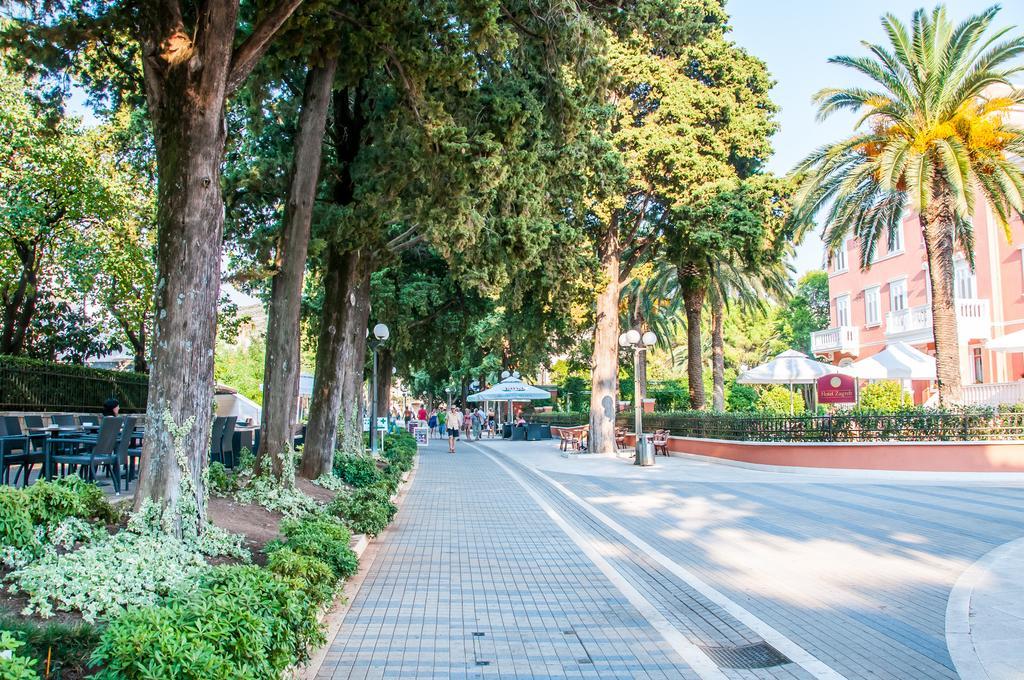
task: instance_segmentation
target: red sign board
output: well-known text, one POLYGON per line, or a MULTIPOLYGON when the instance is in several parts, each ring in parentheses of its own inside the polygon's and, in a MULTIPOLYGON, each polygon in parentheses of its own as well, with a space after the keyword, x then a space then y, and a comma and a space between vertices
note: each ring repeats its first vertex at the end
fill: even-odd
POLYGON ((833 374, 820 377, 817 381, 817 395, 819 403, 852 403, 856 402, 855 378, 841 374, 833 374))

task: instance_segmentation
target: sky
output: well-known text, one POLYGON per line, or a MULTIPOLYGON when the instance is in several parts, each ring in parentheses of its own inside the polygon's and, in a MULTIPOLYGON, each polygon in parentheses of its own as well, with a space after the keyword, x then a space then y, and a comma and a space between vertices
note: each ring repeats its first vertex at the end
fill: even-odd
MULTIPOLYGON (((855 116, 838 114, 823 122, 815 121, 816 110, 811 101, 812 95, 822 88, 866 83, 849 68, 827 63, 829 57, 838 55, 861 56, 868 55, 860 41, 885 44, 885 35, 879 17, 889 11, 909 25, 914 9, 935 6, 919 0, 728 0, 726 8, 732 19, 734 41, 765 62, 776 83, 771 96, 780 109, 778 117, 780 129, 774 139, 775 153, 768 166, 771 171, 784 174, 815 148, 848 136, 855 121, 855 116)), ((809 235, 798 249, 794 265, 798 275, 822 266, 823 246, 817 235, 809 235)), ((1015 25, 1024 29, 1024 0, 1005 0, 994 24, 998 26, 1015 25)), ((950 0, 945 3, 954 24, 991 6, 992 2, 950 0)))

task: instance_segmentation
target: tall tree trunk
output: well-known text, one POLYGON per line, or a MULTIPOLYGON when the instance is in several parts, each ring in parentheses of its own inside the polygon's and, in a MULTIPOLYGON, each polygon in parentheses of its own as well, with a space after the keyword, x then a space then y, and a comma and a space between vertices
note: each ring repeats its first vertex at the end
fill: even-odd
POLYGON ((158 167, 158 201, 157 278, 152 369, 149 381, 146 433, 140 467, 140 480, 135 496, 137 509, 148 499, 172 509, 180 533, 182 506, 197 506, 200 526, 205 522, 203 471, 207 463, 213 398, 213 357, 220 278, 223 205, 221 195, 220 168, 225 139, 223 92, 208 99, 205 106, 191 98, 195 93, 185 89, 163 105, 175 115, 160 116, 156 131, 158 167), (181 498, 183 474, 191 476, 192 499, 181 498))
POLYGON ((277 274, 273 277, 267 327, 261 433, 260 459, 276 479, 282 479, 282 453, 292 445, 295 424, 298 383, 300 370, 300 329, 303 282, 309 243, 313 207, 316 196, 327 115, 337 62, 332 58, 322 67, 311 67, 307 76, 296 138, 287 202, 276 256, 277 274))
POLYGON ((591 364, 592 376, 590 414, 589 451, 596 453, 616 453, 615 422, 618 388, 618 356, 620 277, 620 249, 617 226, 614 222, 603 235, 598 250, 601 272, 605 285, 597 294, 595 316, 594 343, 591 364))
POLYGON ((703 380, 703 369, 701 339, 701 325, 702 311, 706 290, 702 285, 684 288, 683 294, 685 310, 687 321, 687 348, 688 354, 687 361, 688 385, 691 408, 700 410, 705 407, 705 394, 703 380))
POLYGON ((952 405, 961 399, 961 378, 960 355, 954 290, 952 229, 948 227, 953 216, 943 200, 938 194, 932 204, 920 220, 924 236, 932 292, 931 299, 939 401, 941 405, 952 405))
POLYGON ((712 353, 713 397, 712 408, 716 411, 720 412, 725 410, 724 380, 724 345, 723 334, 724 312, 724 301, 718 293, 713 291, 711 297, 711 343, 712 353))
POLYGON ((315 377, 300 474, 312 480, 331 471, 340 427, 343 438, 342 450, 351 450, 351 440, 358 438, 359 451, 362 447, 360 398, 366 342, 365 332, 369 315, 369 279, 372 272, 371 258, 363 249, 341 253, 334 249, 328 254, 324 285, 324 298, 317 349, 315 377))
POLYGON ((379 417, 385 417, 389 414, 392 379, 392 368, 394 365, 394 357, 391 351, 385 348, 381 348, 378 352, 378 364, 377 387, 376 402, 377 408, 376 415, 379 417))
POLYGON ((14 241, 13 246, 22 266, 17 286, 11 297, 4 296, 3 330, 0 334, 0 354, 18 355, 24 351, 28 331, 34 317, 38 298, 37 277, 36 244, 22 241, 14 241))
POLYGON ((132 347, 133 355, 133 371, 140 373, 148 373, 149 369, 147 355, 147 323, 145 319, 140 323, 138 329, 129 336, 129 341, 132 347))
POLYGON ((204 470, 207 462, 213 399, 213 364, 224 208, 221 195, 220 172, 226 133, 225 108, 227 97, 245 80, 278 31, 303 0, 283 0, 270 8, 252 29, 252 33, 235 48, 239 0, 200 3, 194 11, 194 27, 186 26, 179 2, 162 3, 159 10, 146 13, 147 19, 140 27, 141 58, 148 108, 152 117, 157 163, 157 276, 152 366, 149 382, 146 429, 135 501, 136 509, 152 500, 164 511, 164 526, 179 535, 185 528, 200 532, 205 522, 204 470))

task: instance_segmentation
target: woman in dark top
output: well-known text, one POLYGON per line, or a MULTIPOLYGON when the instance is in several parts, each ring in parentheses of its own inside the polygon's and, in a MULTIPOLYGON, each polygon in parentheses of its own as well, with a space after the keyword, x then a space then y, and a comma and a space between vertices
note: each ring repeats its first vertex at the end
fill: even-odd
POLYGON ((111 398, 104 402, 103 407, 103 417, 113 416, 117 416, 119 412, 119 403, 117 399, 111 398))

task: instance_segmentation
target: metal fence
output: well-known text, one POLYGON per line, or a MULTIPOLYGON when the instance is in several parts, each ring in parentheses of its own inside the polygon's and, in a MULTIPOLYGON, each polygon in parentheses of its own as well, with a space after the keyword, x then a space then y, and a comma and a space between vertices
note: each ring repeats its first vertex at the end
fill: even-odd
POLYGON ((36 362, 0 356, 0 410, 23 411, 75 411, 79 412, 100 411, 105 400, 113 397, 119 401, 122 413, 135 413, 145 411, 149 379, 144 375, 43 362, 36 362))
MULTIPOLYGON (((644 430, 650 432, 659 429, 667 430, 674 436, 740 441, 787 442, 961 441, 1008 440, 1024 439, 1024 411, 1012 409, 967 409, 960 411, 944 411, 920 408, 893 414, 854 412, 820 416, 812 415, 787 417, 756 414, 707 414, 653 413, 644 415, 644 430)), ((578 425, 586 422, 586 414, 549 413, 538 418, 553 425, 578 425)), ((632 429, 633 413, 617 414, 617 425, 632 429)))

